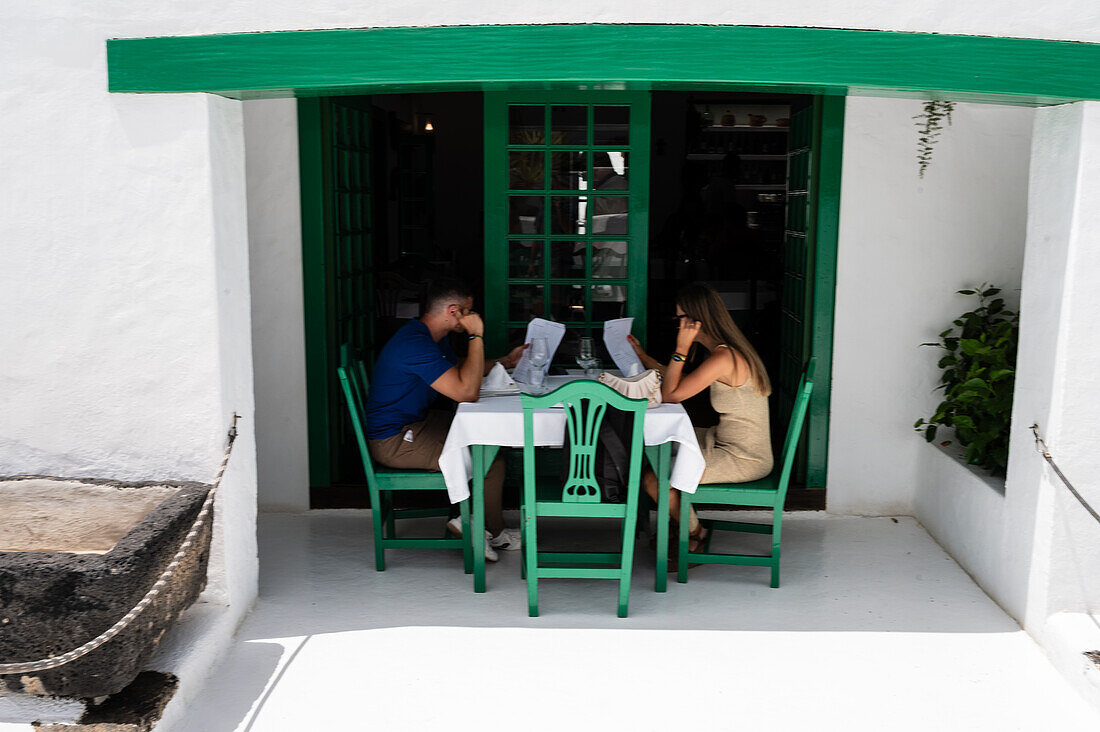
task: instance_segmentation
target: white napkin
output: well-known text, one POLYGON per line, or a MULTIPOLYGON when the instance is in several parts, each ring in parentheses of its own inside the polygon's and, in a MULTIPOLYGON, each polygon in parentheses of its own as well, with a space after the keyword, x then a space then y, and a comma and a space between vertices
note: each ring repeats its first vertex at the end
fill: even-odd
POLYGON ((496 391, 513 390, 517 388, 515 383, 501 363, 497 362, 490 371, 488 375, 484 378, 481 386, 482 390, 491 391, 496 391))

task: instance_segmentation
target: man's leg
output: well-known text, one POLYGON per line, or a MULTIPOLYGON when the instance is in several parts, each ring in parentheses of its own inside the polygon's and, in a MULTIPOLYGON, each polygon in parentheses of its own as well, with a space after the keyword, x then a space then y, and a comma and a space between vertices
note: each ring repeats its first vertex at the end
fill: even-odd
POLYGON ((494 537, 498 537, 505 528, 502 513, 502 492, 505 473, 505 464, 502 456, 499 451, 486 475, 484 483, 486 528, 494 537))
POLYGON ((372 457, 378 462, 389 467, 401 469, 421 469, 439 472, 438 462, 449 427, 451 416, 444 413, 430 412, 424 421, 407 425, 397 434, 386 438, 369 440, 369 447, 372 457))

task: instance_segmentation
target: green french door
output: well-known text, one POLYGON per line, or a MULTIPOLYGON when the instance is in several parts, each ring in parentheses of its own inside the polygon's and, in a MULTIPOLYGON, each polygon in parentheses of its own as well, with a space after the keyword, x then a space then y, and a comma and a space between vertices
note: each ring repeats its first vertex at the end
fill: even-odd
POLYGON ((373 167, 374 123, 371 106, 354 99, 336 97, 299 100, 303 204, 303 281, 305 292, 307 374, 310 444, 310 485, 325 486, 359 477, 358 454, 336 377, 340 346, 346 343, 365 357, 376 349, 374 290, 372 256, 375 227, 375 177, 373 167))
POLYGON ((784 433, 801 373, 811 356, 817 360, 815 385, 805 430, 796 465, 797 480, 809 488, 824 488, 826 483, 837 238, 844 109, 844 98, 817 96, 812 104, 792 114, 788 153, 787 207, 784 229, 784 262, 781 289, 780 329, 780 360, 778 374, 774 375, 772 413, 780 420, 778 434, 784 433))
POLYGON ((485 93, 485 127, 485 282, 487 346, 491 353, 503 352, 508 345, 521 342, 529 319, 539 317, 564 323, 568 330, 555 360, 570 361, 581 335, 599 334, 606 319, 634 317, 634 333, 644 338, 647 294, 647 248, 650 134, 648 93, 591 92, 485 93))

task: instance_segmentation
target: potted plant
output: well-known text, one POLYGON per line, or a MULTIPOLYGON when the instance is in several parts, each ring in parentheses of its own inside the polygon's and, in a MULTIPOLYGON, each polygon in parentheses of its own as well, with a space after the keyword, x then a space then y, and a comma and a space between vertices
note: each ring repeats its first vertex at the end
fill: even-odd
POLYGON ((939 334, 940 342, 920 344, 940 348, 944 352, 937 365, 943 370, 938 389, 944 390, 944 397, 931 417, 918 419, 913 427, 929 442, 935 441, 939 426, 952 428, 960 445, 965 448, 964 458, 967 462, 990 470, 993 475, 1004 476, 1007 468, 1008 452, 1018 336, 1018 315, 1006 309, 1003 299, 999 298, 1000 289, 983 284, 977 288, 958 290, 958 294, 977 298, 977 306, 954 320, 952 326, 939 334))

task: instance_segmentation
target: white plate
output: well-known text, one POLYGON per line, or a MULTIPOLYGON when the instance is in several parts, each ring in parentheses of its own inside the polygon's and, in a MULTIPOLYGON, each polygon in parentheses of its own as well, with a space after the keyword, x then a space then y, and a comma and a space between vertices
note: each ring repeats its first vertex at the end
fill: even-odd
POLYGON ((491 389, 481 389, 479 392, 479 397, 487 397, 500 396, 517 395, 521 393, 521 392, 518 386, 516 387, 509 387, 505 389, 499 389, 495 390, 491 389))

